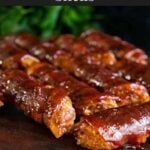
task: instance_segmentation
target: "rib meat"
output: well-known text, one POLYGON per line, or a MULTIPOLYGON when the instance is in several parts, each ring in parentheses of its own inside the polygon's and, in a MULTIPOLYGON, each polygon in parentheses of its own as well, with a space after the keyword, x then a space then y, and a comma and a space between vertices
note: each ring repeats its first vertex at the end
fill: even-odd
POLYGON ((80 62, 76 59, 69 53, 68 53, 63 50, 59 50, 54 44, 46 42, 42 42, 42 43, 26 51, 28 51, 42 60, 47 61, 48 61, 61 68, 66 70, 84 81, 96 87, 101 91, 105 91, 107 93, 111 93, 111 95, 118 97, 122 100, 123 98, 125 103, 126 102, 130 101, 134 103, 141 102, 149 101, 149 95, 145 87, 136 83, 130 83, 122 78, 116 74, 107 69, 102 66, 92 65, 87 64, 83 62, 80 62))
POLYGON ((73 57, 68 53, 64 51, 57 49, 53 44, 47 43, 43 43, 39 45, 28 51, 33 55, 36 56, 42 60, 45 60, 60 68, 65 70, 70 73, 82 80, 99 89, 99 91, 108 91, 121 98, 121 99, 125 99, 128 101, 135 101, 139 99, 143 99, 141 100, 147 99, 146 102, 149 98, 150 97, 146 94, 143 93, 147 93, 147 91, 145 87, 136 83, 130 83, 122 78, 118 74, 114 73, 107 69, 102 66, 92 65, 87 64, 80 62, 73 57))
POLYGON ((102 113, 93 115, 91 116, 86 116, 82 117, 80 121, 76 126, 74 130, 74 134, 77 140, 77 143, 82 146, 86 148, 95 150, 114 149, 119 148, 126 144, 137 145, 141 144, 146 142, 147 138, 150 137, 150 104, 149 102, 139 106, 126 106, 118 108, 103 111, 102 113))
POLYGON ((147 65, 141 65, 134 62, 128 61, 123 61, 123 60, 119 62, 111 68, 113 70, 117 72, 117 71, 125 78, 130 81, 134 81, 139 82, 139 83, 144 85, 146 88, 147 86, 147 88, 150 94, 150 75, 149 77, 150 71, 150 60, 149 60, 147 65))
POLYGON ((74 123, 75 117, 75 111, 73 107, 72 108, 72 103, 70 99, 67 95, 67 92, 61 88, 53 88, 52 86, 48 85, 48 86, 43 84, 37 80, 34 79, 29 76, 25 73, 21 71, 17 70, 7 70, 5 71, 0 71, 0 87, 2 95, 5 99, 3 101, 4 104, 7 100, 8 101, 14 104, 18 109, 22 111, 28 116, 37 122, 45 124, 52 132, 57 138, 61 137, 64 134, 70 131, 74 123))
POLYGON ((125 41, 124 41, 118 37, 114 36, 112 36, 105 34, 105 33, 93 30, 94 31, 90 30, 81 34, 81 38, 85 40, 85 41, 91 45, 99 47, 107 48, 105 49, 111 50, 115 53, 118 59, 120 59, 124 58, 131 61, 141 64, 147 64, 148 58, 148 57, 142 49, 138 48, 131 44, 125 41))
MULTIPOLYGON (((95 89, 91 87, 84 83, 77 80, 66 73, 57 69, 51 65, 50 64, 42 63, 37 59, 27 54, 22 55, 22 53, 21 53, 8 58, 3 63, 2 67, 5 68, 14 69, 11 67, 21 66, 21 68, 25 67, 27 70, 28 74, 33 76, 45 83, 48 84, 55 86, 60 86, 64 88, 65 88, 72 100, 77 113, 80 114, 89 115, 100 111, 104 109, 112 108, 121 106, 134 103, 137 104, 143 103, 150 100, 149 95, 144 87, 136 84, 126 84, 126 81, 123 85, 112 88, 109 90, 99 92, 95 89), (123 88, 124 92, 121 92, 123 88), (132 96, 132 99, 129 97, 132 96)), ((112 84, 115 84, 116 80, 115 82, 112 84)), ((108 82, 107 79, 106 82, 108 82)))
MULTIPOLYGON (((102 110, 105 109, 117 107, 124 105, 126 105, 131 103, 134 101, 129 101, 126 99, 122 99, 119 97, 110 92, 99 92, 95 89, 82 82, 77 80, 66 73, 57 69, 51 65, 46 63, 40 63, 40 61, 31 56, 27 54, 20 53, 20 54, 15 55, 7 58, 3 63, 2 68, 5 69, 14 69, 19 67, 20 68, 25 68, 29 75, 33 76, 46 84, 56 86, 63 87, 67 91, 69 96, 71 97, 72 101, 77 113, 80 114, 89 115, 102 110)), ((142 103, 146 100, 147 101, 148 99, 147 98, 141 101, 137 101, 137 103, 142 103)))

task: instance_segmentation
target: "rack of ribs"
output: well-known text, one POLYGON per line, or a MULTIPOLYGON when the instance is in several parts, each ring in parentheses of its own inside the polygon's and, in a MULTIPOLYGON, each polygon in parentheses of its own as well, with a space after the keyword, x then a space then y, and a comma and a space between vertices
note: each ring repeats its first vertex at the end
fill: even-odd
POLYGON ((136 62, 140 64, 146 64, 148 59, 148 57, 142 49, 138 48, 132 44, 129 43, 116 36, 111 36, 102 32, 94 30, 89 30, 81 34, 81 39, 85 39, 84 40, 91 45, 98 47, 102 47, 107 49, 113 51, 118 60, 124 58, 131 61, 136 62))
POLYGON ((41 41, 37 38, 29 34, 21 33, 5 37, 0 43, 0 57, 1 61, 0 70, 0 106, 4 105, 6 101, 12 102, 13 103, 26 114, 38 122, 43 123, 49 128, 56 137, 60 137, 65 133, 71 132, 75 137, 78 144, 86 148, 95 150, 106 149, 114 149, 119 148, 127 144, 139 145, 146 142, 150 132, 150 96, 149 96, 147 83, 144 84, 135 80, 128 80, 120 76, 119 71, 126 73, 131 72, 135 78, 143 77, 141 78, 149 79, 149 71, 145 71, 148 64, 148 57, 142 50, 137 48, 133 45, 124 41, 117 37, 113 37, 97 31, 87 31, 78 38, 69 34, 53 37, 45 41, 41 41), (80 120, 74 124, 75 116, 75 111, 80 120), (39 111, 34 111, 37 109, 33 102, 39 103, 39 111), (133 64, 138 65, 134 71, 130 68, 133 64), (125 67, 124 61, 132 64, 131 66, 125 67), (139 72, 138 77, 134 76, 139 72), (42 100, 37 99, 42 96, 42 100))
MULTIPOLYGON (((37 46, 35 46, 38 40, 34 37, 33 37, 29 34, 23 34, 18 34, 9 38, 8 37, 6 41, 12 41, 9 43, 13 43, 13 45, 19 45, 19 47, 26 49, 32 54, 45 61, 46 60, 61 68, 66 70, 74 75, 80 79, 94 86, 100 90, 105 90, 109 89, 112 93, 115 93, 125 99, 126 99, 127 96, 129 98, 128 94, 134 99, 135 95, 131 96, 133 91, 135 87, 140 86, 136 84, 128 82, 122 78, 117 74, 111 71, 100 65, 90 65, 86 63, 85 63, 81 60, 86 60, 84 59, 78 59, 74 57, 69 53, 65 51, 58 48, 54 44, 47 42, 42 42, 41 44, 37 44, 37 46), (123 92, 115 92, 120 90, 125 91, 127 91, 122 95, 123 92), (31 44, 31 41, 34 41, 33 44, 31 44), (27 46, 25 48, 25 45, 29 45, 27 46), (25 44, 22 43, 27 43, 25 44)), ((75 50, 72 50, 72 53, 77 51, 78 47, 83 47, 84 47, 81 41, 73 36, 69 35, 65 35, 52 39, 52 41, 53 41, 62 48, 66 49, 74 45, 76 45, 72 47, 77 47, 75 50), (69 45, 66 44, 65 40, 69 41, 69 45)), ((98 37, 102 34, 106 40, 107 42, 107 37, 109 40, 114 38, 101 33, 93 31, 94 32, 86 32, 89 34, 82 34, 81 39, 84 37, 84 39, 89 36, 98 36, 98 37)), ((119 45, 119 42, 124 43, 121 39, 117 42, 119 45)), ((111 42, 110 41, 110 45, 115 42, 113 41, 114 42, 111 42)), ((129 45, 125 41, 125 45, 129 45)), ((93 54, 94 55, 93 51, 91 54, 93 54)), ((89 48, 85 48, 86 50, 89 48)), ((88 52, 85 53, 88 54, 88 52)))
POLYGON ((143 99, 143 96, 138 98, 139 92, 144 90, 144 87, 136 83, 131 83, 121 77, 116 73, 115 73, 108 69, 102 66, 93 65, 87 64, 81 61, 81 62, 74 58, 71 54, 64 51, 56 48, 54 45, 47 43, 41 43, 40 45, 36 46, 29 50, 29 54, 30 53, 35 56, 42 60, 49 62, 58 67, 77 77, 79 79, 95 87, 100 91, 108 91, 112 93, 116 96, 122 97, 120 98, 123 99, 127 99, 129 98, 132 102, 132 97, 134 102, 135 100, 136 99, 143 99))
POLYGON ((124 90, 127 90, 127 93, 121 93, 117 92, 117 89, 109 90, 105 92, 99 92, 95 89, 84 83, 72 77, 63 71, 61 71, 57 69, 53 66, 49 64, 45 63, 42 63, 37 59, 29 55, 25 52, 24 52, 13 55, 12 55, 6 59, 5 60, 2 65, 2 68, 12 69, 14 67, 22 66, 21 68, 25 67, 29 75, 31 75, 45 83, 50 85, 63 87, 68 93, 73 102, 73 104, 76 110, 77 114, 81 114, 88 115, 98 112, 104 109, 112 108, 121 106, 129 104, 138 104, 143 103, 150 100, 149 95, 144 87, 139 85, 134 86, 134 84, 131 85, 133 92, 132 90, 129 94, 128 90, 128 86, 124 85, 124 90), (133 97, 133 93, 136 97, 136 99, 128 99, 130 93, 133 97))
POLYGON ((103 65, 108 67, 109 69, 119 73, 120 74, 128 80, 129 78, 133 80, 134 79, 142 81, 148 88, 149 90, 150 80, 150 79, 147 74, 148 74, 149 66, 149 61, 148 57, 142 49, 138 48, 131 44, 117 37, 115 37, 96 31, 92 30, 94 31, 87 31, 83 33, 82 33, 80 37, 76 38, 74 36, 66 34, 67 35, 62 35, 57 37, 49 40, 50 42, 54 42, 59 48, 64 49, 71 53, 75 56, 73 57, 78 57, 78 61, 81 61, 85 63, 90 64, 103 65), (141 78, 142 75, 142 80, 141 78))

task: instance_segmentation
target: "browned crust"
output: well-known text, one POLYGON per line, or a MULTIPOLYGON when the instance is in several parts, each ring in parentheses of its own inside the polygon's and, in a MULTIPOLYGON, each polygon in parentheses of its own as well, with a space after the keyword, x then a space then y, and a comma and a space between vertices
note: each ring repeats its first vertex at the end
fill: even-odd
POLYGON ((79 123, 75 126, 74 133, 76 137, 77 141, 77 143, 87 148, 96 150, 105 149, 113 149, 121 147, 125 144, 131 144, 138 145, 146 142, 146 140, 150 135, 150 103, 145 103, 145 104, 138 106, 126 106, 114 109, 106 110, 98 114, 91 116, 82 117, 82 118, 79 123))
POLYGON ((6 97, 7 95, 11 98, 7 100, 14 104, 19 110, 23 111, 26 115, 30 117, 37 122, 42 123, 43 123, 51 130, 55 137, 59 138, 60 137, 64 134, 70 131, 74 123, 75 117, 75 111, 73 107, 72 108, 72 103, 65 90, 60 88, 54 88, 50 86, 46 86, 42 83, 30 77, 25 73, 21 71, 17 70, 9 70, 7 71, 1 71, 0 74, 0 81, 1 91, 6 97), (53 122, 54 122, 54 120, 58 121, 54 124, 52 125, 48 123, 53 122))

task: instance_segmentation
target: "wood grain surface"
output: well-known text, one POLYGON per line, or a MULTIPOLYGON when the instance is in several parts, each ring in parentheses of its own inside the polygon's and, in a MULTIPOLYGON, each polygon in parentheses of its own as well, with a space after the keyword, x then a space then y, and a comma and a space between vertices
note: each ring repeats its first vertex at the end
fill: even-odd
MULTIPOLYGON (((8 105, 0 109, 0 150, 85 150, 76 145, 75 140, 70 136, 66 136, 60 139, 55 139, 48 129, 45 127, 36 123, 28 118, 18 111, 12 106, 8 105)), ((149 144, 146 144, 144 149, 146 150, 150 150, 150 148, 149 144)))

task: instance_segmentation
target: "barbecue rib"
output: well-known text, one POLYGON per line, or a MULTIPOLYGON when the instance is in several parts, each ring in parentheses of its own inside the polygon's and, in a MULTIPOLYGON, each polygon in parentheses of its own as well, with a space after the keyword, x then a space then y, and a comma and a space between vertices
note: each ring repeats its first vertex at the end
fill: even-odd
POLYGON ((28 33, 28 34, 24 32, 20 32, 22 33, 18 33, 4 37, 4 39, 5 41, 11 43, 14 47, 15 45, 19 48, 28 49, 32 48, 32 47, 40 42, 38 38, 33 35, 28 33))
POLYGON ((148 60, 148 64, 145 65, 141 64, 137 64, 139 63, 123 60, 121 60, 119 61, 114 65, 110 67, 110 69, 116 72, 117 72, 123 77, 127 80, 130 81, 138 82, 146 87, 147 87, 147 88, 150 94, 150 75, 149 77, 150 71, 150 60, 148 60))
POLYGON ((105 48, 114 52, 118 59, 123 58, 124 58, 131 61, 136 62, 140 64, 147 64, 148 58, 148 57, 144 52, 144 51, 127 42, 122 40, 118 37, 114 36, 115 37, 105 34, 105 33, 93 30, 94 31, 90 30, 81 34, 81 39, 85 40, 90 45, 92 45, 98 47, 105 48))
POLYGON ((45 85, 40 82, 39 81, 32 78, 25 73, 21 71, 17 70, 7 70, 5 71, 0 71, 0 84, 1 92, 5 98, 2 102, 8 101, 14 104, 19 110, 23 111, 26 115, 30 117, 37 122, 42 123, 44 123, 52 132, 57 138, 61 137, 64 134, 70 131, 74 123, 75 117, 75 111, 73 107, 72 108, 72 103, 70 99, 67 95, 66 91, 61 88, 55 88, 48 86, 45 85))
POLYGON ((150 137, 150 104, 149 102, 139 106, 126 106, 114 109, 106 110, 104 110, 101 114, 97 114, 90 116, 86 116, 82 117, 80 121, 76 126, 74 130, 74 134, 77 140, 77 143, 82 146, 86 148, 95 150, 114 149, 118 148, 128 143, 129 144, 138 145, 144 143, 145 143, 147 138, 150 137))
POLYGON ((110 66, 116 63, 116 59, 114 54, 110 51, 106 49, 102 48, 100 48, 93 46, 90 45, 86 42, 85 41, 78 38, 76 38, 66 34, 59 37, 55 38, 55 40, 49 40, 49 42, 54 42, 59 49, 64 49, 70 53, 75 57, 85 61, 86 63, 93 64, 110 66))
MULTIPOLYGON (((100 53, 104 51, 110 59, 105 62, 109 64, 109 61, 114 62, 115 64, 114 53, 118 59, 123 58, 135 62, 139 64, 147 64, 148 60, 148 56, 146 55, 142 49, 138 48, 131 44, 115 36, 111 36, 99 31, 93 30, 89 30, 87 31, 82 33, 80 37, 78 38, 74 37, 74 36, 69 34, 58 36, 59 37, 50 38, 49 42, 53 42, 54 43, 61 49, 69 50, 74 56, 82 55, 87 53, 89 52, 96 51, 95 57, 94 55, 92 58, 89 53, 90 58, 92 59, 94 57, 97 61, 96 61, 98 64, 98 61, 104 62, 99 59, 96 57, 100 56, 100 53), (99 54, 98 53, 99 50, 99 54)), ((37 44, 39 40, 34 36, 30 34, 24 33, 20 33, 4 38, 14 43, 20 47, 23 48, 27 49, 31 49, 33 46, 37 44)), ((101 58, 106 58, 102 54, 101 58)))
POLYGON ((41 81, 54 86, 60 86, 64 88, 68 93, 73 102, 73 104, 75 108, 77 113, 80 114, 89 115, 100 111, 104 109, 112 108, 121 106, 134 103, 137 104, 143 103, 150 100, 149 95, 144 87, 139 85, 133 84, 127 85, 129 84, 124 84, 123 86, 119 86, 108 91, 104 92, 99 92, 95 89, 89 86, 84 83, 79 81, 68 75, 68 74, 53 67, 50 64, 42 63, 37 59, 25 53, 19 53, 19 54, 9 57, 3 61, 2 68, 6 69, 12 69, 19 66, 21 68, 25 67, 27 70, 28 74, 33 76, 41 80, 41 81), (124 94, 117 90, 124 90, 124 94), (130 99, 130 94, 132 97, 132 99, 130 99))

